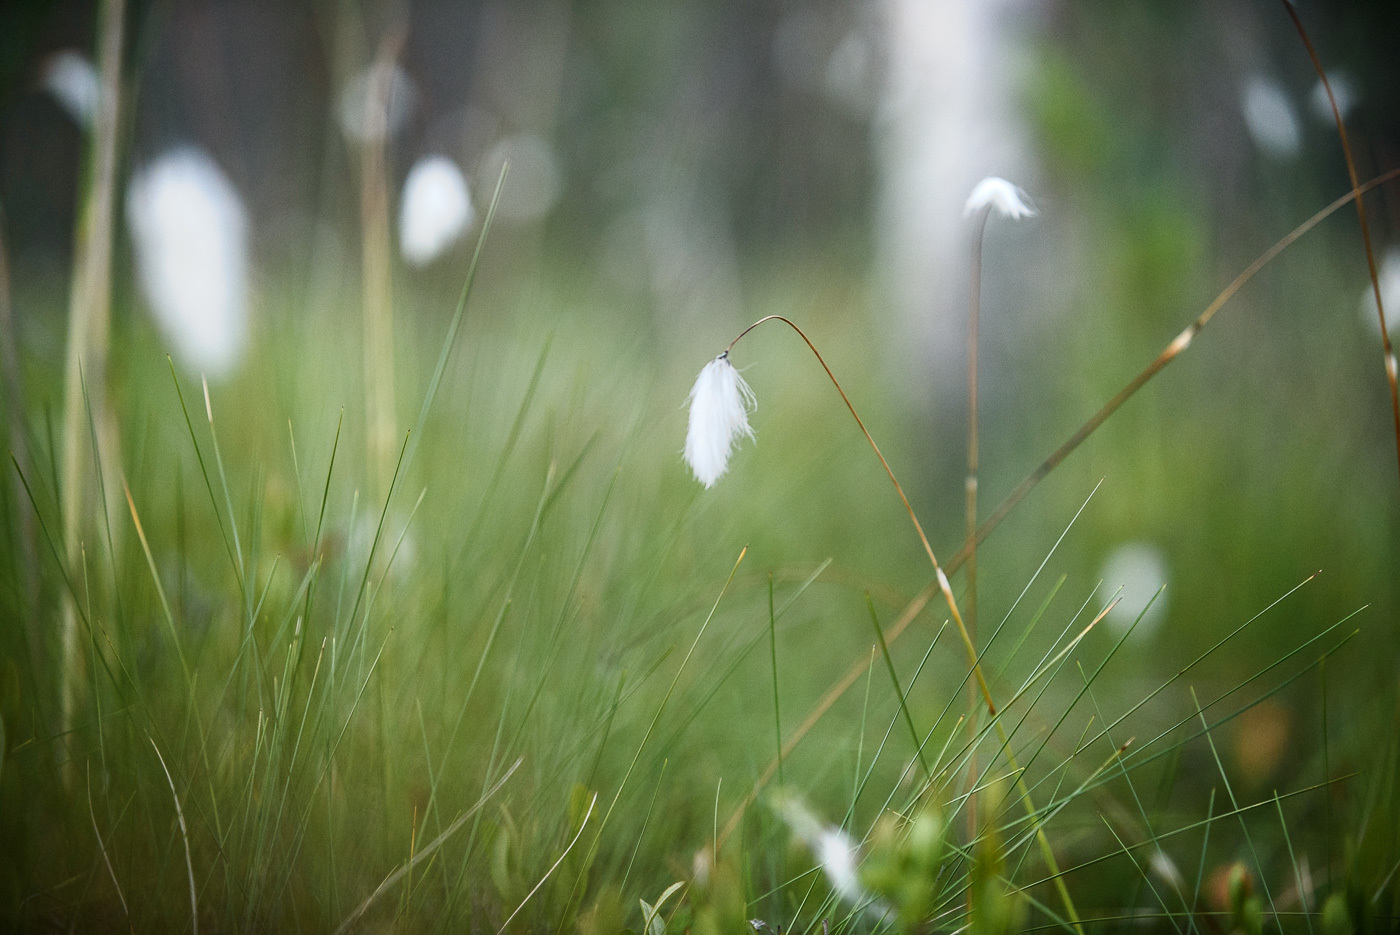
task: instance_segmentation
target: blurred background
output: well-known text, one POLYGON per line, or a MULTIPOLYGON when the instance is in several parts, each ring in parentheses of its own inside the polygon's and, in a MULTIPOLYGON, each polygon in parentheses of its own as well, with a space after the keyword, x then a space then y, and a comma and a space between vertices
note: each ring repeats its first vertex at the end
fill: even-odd
MULTIPOLYGON (((1185 3, 989 0, 350 2, 127 0, 114 171, 110 357, 102 374, 114 463, 169 536, 155 548, 193 625, 219 620, 213 589, 224 557, 212 526, 175 541, 186 511, 206 509, 164 356, 171 354, 196 421, 198 377, 207 377, 236 491, 261 493, 260 535, 291 556, 299 534, 289 476, 315 488, 343 409, 342 544, 357 549, 351 504, 383 501, 405 429, 412 428, 502 165, 510 164, 463 333, 391 529, 402 532, 419 487, 431 492, 409 542, 421 567, 505 561, 461 542, 463 530, 527 525, 538 485, 534 466, 491 478, 521 399, 540 394, 526 436, 546 460, 602 450, 594 494, 615 465, 625 507, 614 555, 662 538, 680 603, 709 601, 741 546, 751 546, 739 592, 759 607, 769 570, 791 585, 831 558, 822 584, 838 596, 790 641, 796 684, 793 720, 870 640, 859 592, 870 589, 891 620, 928 580, 926 562, 885 480, 804 346, 775 326, 746 338, 732 357, 757 392, 756 434, 716 490, 700 491, 679 457, 693 375, 751 320, 776 312, 797 320, 829 359, 904 483, 941 557, 962 544, 967 398, 964 366, 973 224, 962 205, 978 179, 999 174, 1025 188, 1039 215, 987 223, 981 314, 981 517, 1157 354, 1254 258, 1350 186, 1326 96, 1282 4, 1250 0, 1185 3), (287 422, 292 422, 300 468, 288 475, 287 422), (515 507, 478 507, 521 488, 515 507)), ((1315 572, 1322 573, 1200 675, 1228 688, 1275 655, 1363 607, 1332 717, 1357 725, 1348 755, 1360 759, 1393 705, 1400 631, 1400 486, 1379 332, 1356 213, 1347 205, 1264 269, 1177 359, 1071 456, 987 540, 979 561, 982 620, 999 622, 1087 498, 1046 579, 1067 575, 1076 608, 1097 582, 1125 597, 1096 646, 1105 652, 1162 584, 1166 589, 1131 639, 1109 699, 1134 699, 1315 572)), ((0 222, 3 228, 8 427, 57 510, 65 361, 90 143, 102 120, 96 3, 20 0, 0 6, 0 222)), ((1400 5, 1353 1, 1298 4, 1346 118, 1361 181, 1400 164, 1400 5)), ((1250 713, 1232 760, 1260 790, 1308 753, 1319 731, 1314 683, 1250 713)), ((1386 312, 1400 321, 1400 197, 1382 185, 1367 200, 1386 312)), ((12 536, 23 535, 27 502, 18 487, 5 499, 12 536)), ((116 546, 142 574, 135 540, 116 546)))

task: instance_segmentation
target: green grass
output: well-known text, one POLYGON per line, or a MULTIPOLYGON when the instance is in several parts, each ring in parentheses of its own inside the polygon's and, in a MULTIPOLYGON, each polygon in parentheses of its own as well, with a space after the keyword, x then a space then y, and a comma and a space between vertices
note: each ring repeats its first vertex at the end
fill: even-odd
MULTIPOLYGON (((1393 701, 1336 676, 1365 665, 1351 647, 1360 603, 1336 608, 1325 625, 1292 620, 1310 583, 1251 621, 1218 614, 1210 647, 1165 671, 1131 635, 1082 631, 1114 598, 1060 552, 1087 534, 1063 511, 1060 531, 1024 544, 1034 563, 1017 584, 991 570, 1006 559, 991 539, 984 560, 984 662, 1002 707, 995 721, 968 701, 966 663, 932 603, 900 642, 886 644, 883 625, 928 578, 910 527, 833 395, 802 399, 763 376, 760 441, 715 491, 701 494, 679 466, 681 377, 648 372, 639 354, 565 313, 549 335, 531 325, 484 326, 474 308, 454 347, 416 389, 424 405, 386 502, 367 497, 357 383, 329 355, 277 356, 325 321, 291 324, 237 384, 210 388, 208 420, 200 386, 159 359, 140 325, 120 338, 123 490, 109 536, 95 510, 79 568, 62 563, 48 448, 36 432, 28 508, 40 518, 41 604, 26 608, 12 551, 5 595, 11 619, 54 619, 65 592, 78 607, 86 658, 74 731, 55 734, 56 645, 23 646, 23 627, 8 628, 3 703, 4 914, 18 928, 189 929, 194 909, 203 930, 408 930, 641 931, 648 902, 654 929, 729 932, 751 917, 781 931, 1070 927, 1033 834, 1042 822, 1087 928, 1138 916, 1160 931, 1226 931, 1234 919, 1320 930, 1323 899, 1340 892, 1357 929, 1387 930, 1396 916, 1396 744, 1380 745, 1393 701), (787 732, 855 659, 877 665, 782 763, 786 792, 861 841, 887 914, 841 900, 762 792, 716 855, 715 841, 774 753, 774 731, 787 732), (1261 779, 1226 761, 1239 715, 1282 697, 1300 717, 1324 710, 1322 659, 1332 674, 1329 705, 1376 707, 1366 721, 1332 717, 1326 738, 1296 740, 1288 763, 1261 779), (1214 875, 1238 859, 1251 881, 1220 902, 1214 875), (1038 810, 1033 823, 1008 784, 1013 755, 1038 810), (1148 867, 1159 849, 1179 867, 1181 890, 1148 867), (925 813, 938 832, 914 851, 908 835, 925 813), (842 519, 840 534, 824 533, 816 508, 842 519), (978 838, 966 838, 975 786, 978 838)), ((408 358, 433 360, 430 344, 405 331, 408 358)), ((813 388, 797 359, 781 379, 813 388)), ((873 377, 855 373, 857 401, 873 377)))

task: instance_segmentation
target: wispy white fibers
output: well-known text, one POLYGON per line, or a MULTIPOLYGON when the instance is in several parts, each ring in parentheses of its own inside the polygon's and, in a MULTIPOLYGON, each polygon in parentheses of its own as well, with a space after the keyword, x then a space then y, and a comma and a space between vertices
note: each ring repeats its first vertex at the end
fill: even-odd
POLYGON ((738 439, 742 436, 752 439, 754 435, 748 421, 748 415, 755 403, 752 391, 739 373, 728 361, 726 352, 708 363, 701 371, 691 391, 688 429, 683 456, 698 480, 708 489, 725 473, 728 461, 738 439))
POLYGON ((964 217, 969 216, 990 204, 1003 215, 1015 219, 1035 216, 1037 212, 1024 191, 1017 186, 1003 178, 993 176, 982 179, 973 189, 964 206, 964 217))
POLYGON ((1255 75, 1246 79, 1241 92, 1241 105, 1247 131, 1257 147, 1270 157, 1282 160, 1290 160, 1297 156, 1302 141, 1298 117, 1293 104, 1282 87, 1274 80, 1255 75))
POLYGON ((873 900, 858 878, 858 851, 855 843, 849 835, 838 827, 825 825, 795 796, 779 791, 774 804, 795 835, 807 845, 822 868, 833 890, 839 898, 855 905, 865 905, 869 910, 883 914, 887 911, 883 904, 873 900))
POLYGON ((1160 623, 1167 611, 1167 592, 1157 593, 1168 582, 1169 568, 1165 555, 1158 547, 1148 542, 1135 541, 1121 544, 1110 553, 1105 560, 1100 574, 1104 585, 1110 594, 1122 588, 1122 601, 1108 620, 1116 626, 1126 628, 1147 608, 1146 613, 1138 626, 1138 635, 1145 635, 1160 623))
POLYGON ((410 169, 404 184, 400 208, 400 245, 403 258, 413 266, 422 267, 432 262, 459 239, 473 220, 474 214, 467 183, 456 163, 447 157, 435 155, 422 158, 410 169))
POLYGON ((92 62, 81 53, 71 49, 58 52, 51 56, 44 67, 43 86, 57 100, 79 125, 85 129, 91 126, 95 117, 100 97, 100 79, 92 62))
POLYGON ((169 150, 134 176, 128 191, 127 216, 135 247, 140 283, 156 319, 181 363, 215 378, 227 375, 241 359, 247 340, 246 295, 247 255, 247 220, 242 200, 224 173, 206 153, 190 146, 169 150))

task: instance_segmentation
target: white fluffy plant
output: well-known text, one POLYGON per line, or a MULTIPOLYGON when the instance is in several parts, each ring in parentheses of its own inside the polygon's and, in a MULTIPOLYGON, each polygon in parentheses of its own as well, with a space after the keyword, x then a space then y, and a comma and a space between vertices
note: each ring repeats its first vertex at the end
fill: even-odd
POLYGON ((177 361, 216 380, 230 374, 241 361, 247 342, 248 219, 241 196, 219 166, 204 150, 183 145, 164 153, 132 177, 127 197, 127 215, 135 249, 139 281, 156 320, 171 346, 177 361))
POLYGON ((399 221, 401 254, 413 267, 422 268, 434 261, 462 237, 475 218, 467 183, 456 163, 445 156, 435 155, 422 158, 412 167, 404 182, 399 221))
POLYGON ((683 456, 698 481, 709 489, 726 472, 729 459, 741 437, 755 438, 748 417, 755 405, 755 395, 736 368, 729 362, 727 350, 711 361, 702 369, 690 393, 689 423, 683 456))
POLYGON ((1018 186, 1001 177, 991 176, 982 179, 974 188, 964 205, 964 217, 970 216, 976 212, 990 206, 1005 216, 1015 219, 1035 216, 1038 212, 1024 191, 1018 186))

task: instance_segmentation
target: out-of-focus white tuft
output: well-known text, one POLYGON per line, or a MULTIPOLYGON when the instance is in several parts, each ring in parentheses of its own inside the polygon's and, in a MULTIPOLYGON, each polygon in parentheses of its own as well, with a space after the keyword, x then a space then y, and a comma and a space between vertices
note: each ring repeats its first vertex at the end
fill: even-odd
POLYGON ((1161 550, 1151 543, 1135 541, 1122 544, 1112 551, 1105 560, 1100 573, 1104 586, 1111 595, 1121 587, 1122 600, 1107 620, 1115 626, 1125 630, 1147 608, 1146 612, 1136 630, 1139 636, 1148 634, 1160 623, 1167 611, 1167 592, 1157 593, 1168 581, 1169 568, 1165 557, 1161 550))
MULTIPOLYGON (((1377 270, 1382 302, 1385 310, 1387 325, 1393 336, 1400 332, 1400 247, 1391 247, 1381 259, 1377 270)), ((1368 277, 1360 299, 1360 311, 1364 321, 1368 324, 1374 334, 1379 335, 1380 327, 1373 288, 1368 277)))
POLYGON ((412 109, 417 97, 415 84, 399 65, 376 62, 353 77, 340 92, 338 103, 338 116, 343 131, 351 140, 360 143, 392 136, 402 127, 412 109), (373 109, 382 100, 383 112, 376 115, 373 109))
MULTIPOLYGON (((1339 112, 1345 122, 1357 103, 1358 95, 1353 79, 1346 72, 1338 72, 1327 76, 1339 112)), ((1335 125, 1335 120, 1325 86, 1319 78, 1315 83, 1309 97, 1309 105, 1314 115, 1322 122, 1330 126, 1335 125)))
POLYGON ((422 158, 413 165, 405 180, 401 201, 399 222, 401 253, 406 261, 416 267, 423 267, 432 262, 457 241, 473 221, 474 214, 467 183, 456 163, 447 157, 436 155, 422 158))
POLYGON ((90 128, 95 118, 101 92, 100 77, 89 59, 78 51, 69 49, 55 53, 48 60, 44 68, 43 86, 64 108, 82 128, 90 128))
POLYGON ((247 341, 246 287, 247 265, 247 218, 241 198, 219 166, 202 149, 182 147, 167 151, 133 177, 128 190, 127 217, 135 247, 140 284, 158 322, 180 363, 215 378, 228 375, 240 361, 247 341))
POLYGON ((841 898, 851 903, 860 904, 870 898, 858 880, 855 844, 849 836, 839 829, 829 828, 820 833, 815 849, 817 857, 835 893, 841 898))
POLYGON ((858 875, 858 854, 855 842, 840 828, 823 824, 796 796, 780 791, 774 803, 777 810, 797 837, 809 847, 826 875, 834 892, 842 899, 853 904, 866 906, 873 911, 882 913, 886 910, 882 903, 875 901, 861 884, 858 875))
POLYGON ((1185 881, 1176 864, 1160 848, 1150 857, 1149 866, 1152 872, 1179 894, 1185 892, 1185 881))
POLYGON ((1254 75, 1245 80, 1241 93, 1241 106, 1247 131, 1257 147, 1269 157, 1281 160, 1290 160, 1298 156, 1301 140, 1299 121, 1293 104, 1282 87, 1274 80, 1254 75))
POLYGON ((993 207, 1003 215, 1015 219, 1035 216, 1037 212, 1024 191, 1017 186, 1003 178, 992 176, 983 179, 974 187, 965 204, 963 215, 967 217, 989 205, 993 207))
POLYGON ((558 158, 549 142, 538 134, 526 133, 501 138, 484 157, 479 171, 481 178, 496 180, 503 165, 509 164, 509 179, 501 193, 497 208, 500 219, 507 223, 524 225, 544 218, 556 204, 563 190, 563 179, 558 158))
POLYGON ((708 489, 726 472, 728 461, 739 437, 755 438, 747 418, 755 403, 754 394, 738 372, 729 362, 725 353, 710 362, 702 369, 691 391, 688 430, 683 455, 697 480, 708 489))

